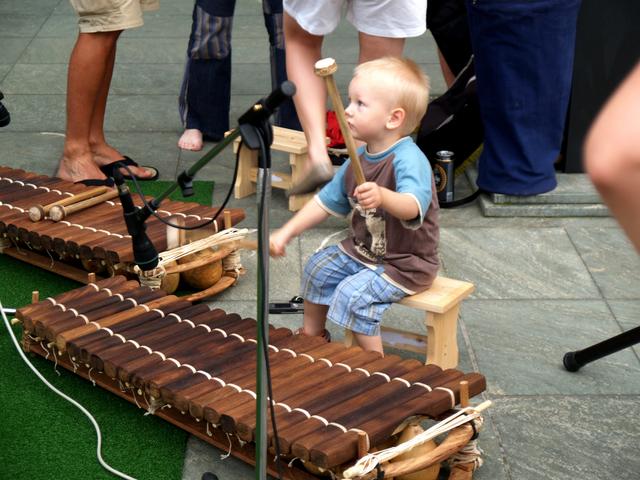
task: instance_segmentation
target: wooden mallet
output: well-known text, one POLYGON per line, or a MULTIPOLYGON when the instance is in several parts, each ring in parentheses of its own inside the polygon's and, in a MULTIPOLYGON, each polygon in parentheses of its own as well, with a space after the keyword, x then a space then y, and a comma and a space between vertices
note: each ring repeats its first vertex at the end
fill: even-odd
POLYGON ((42 220, 48 215, 52 207, 57 206, 63 207, 103 194, 109 190, 109 188, 105 186, 100 186, 95 188, 89 189, 80 193, 66 197, 62 199, 44 206, 40 205, 36 205, 29 208, 28 214, 30 219, 35 222, 42 220))
POLYGON ((344 108, 333 74, 337 71, 337 64, 334 58, 325 58, 316 62, 315 67, 315 74, 324 78, 326 83, 328 93, 338 120, 340 129, 342 133, 352 165, 356 182, 359 185, 366 181, 357 153, 356 145, 346 120, 344 108))
POLYGON ((108 189, 106 192, 99 195, 67 206, 55 205, 51 207, 49 214, 50 218, 55 222, 61 221, 73 213, 78 212, 114 198, 118 197, 118 191, 115 189, 108 189))

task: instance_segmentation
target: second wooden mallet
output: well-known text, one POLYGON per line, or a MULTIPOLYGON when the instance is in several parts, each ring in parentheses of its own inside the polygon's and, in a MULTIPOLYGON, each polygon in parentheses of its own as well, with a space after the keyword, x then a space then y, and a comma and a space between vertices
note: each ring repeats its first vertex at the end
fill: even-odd
POLYGON ((316 62, 315 67, 315 74, 325 79, 327 90, 333 106, 347 149, 351 162, 356 182, 359 185, 366 181, 357 153, 356 145, 348 125, 342 100, 337 88, 333 75, 337 70, 337 64, 334 58, 325 58, 316 62))

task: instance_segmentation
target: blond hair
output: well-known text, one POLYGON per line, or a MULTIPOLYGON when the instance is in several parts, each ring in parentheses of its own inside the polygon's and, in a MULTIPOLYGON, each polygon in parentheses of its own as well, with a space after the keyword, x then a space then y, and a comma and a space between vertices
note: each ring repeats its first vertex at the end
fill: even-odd
POLYGON ((413 60, 406 58, 388 56, 366 62, 357 66, 354 71, 354 77, 361 75, 365 78, 384 88, 385 92, 394 108, 402 108, 405 112, 405 120, 402 130, 403 135, 407 135, 414 131, 426 112, 429 94, 429 78, 413 60))

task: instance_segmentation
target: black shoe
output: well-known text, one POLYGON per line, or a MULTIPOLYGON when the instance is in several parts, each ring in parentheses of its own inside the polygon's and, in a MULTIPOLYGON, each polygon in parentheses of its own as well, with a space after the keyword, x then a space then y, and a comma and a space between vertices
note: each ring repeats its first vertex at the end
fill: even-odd
MULTIPOLYGON (((0 104, 0 127, 2 127, 7 126, 10 122, 10 115, 8 111, 1 102, 0 104)), ((0 94, 0 99, 1 101, 4 97, 1 91, 0 94)))

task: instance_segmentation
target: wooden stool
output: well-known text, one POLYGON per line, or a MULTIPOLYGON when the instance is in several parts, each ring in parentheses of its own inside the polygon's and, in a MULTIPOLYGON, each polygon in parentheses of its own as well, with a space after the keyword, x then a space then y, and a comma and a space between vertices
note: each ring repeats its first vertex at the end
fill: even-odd
MULTIPOLYGON (((425 320, 427 331, 427 336, 390 327, 381 326, 381 332, 384 346, 422 353, 426 351, 426 363, 436 364, 442 368, 455 368, 458 364, 457 323, 461 301, 473 292, 475 286, 468 282, 438 276, 431 287, 426 291, 413 295, 404 298, 397 303, 422 310, 426 312, 425 320)), ((345 330, 345 345, 352 346, 355 342, 352 330, 345 330)))
MULTIPOLYGON (((280 180, 272 180, 272 187, 288 190, 292 185, 298 181, 298 176, 307 158, 307 145, 304 132, 273 126, 273 142, 271 146, 271 150, 288 153, 291 173, 272 172, 272 176, 278 177, 280 180)), ((243 198, 256 192, 256 187, 258 164, 258 151, 242 147, 240 154, 237 178, 235 185, 234 195, 236 199, 243 198)), ((314 192, 306 194, 290 196, 288 207, 290 211, 297 211, 314 196, 314 192)), ((238 150, 241 139, 237 138, 234 142, 234 154, 238 150)))

